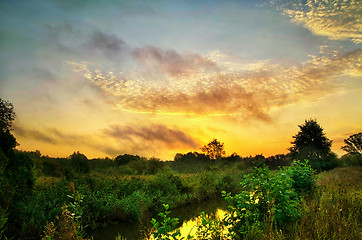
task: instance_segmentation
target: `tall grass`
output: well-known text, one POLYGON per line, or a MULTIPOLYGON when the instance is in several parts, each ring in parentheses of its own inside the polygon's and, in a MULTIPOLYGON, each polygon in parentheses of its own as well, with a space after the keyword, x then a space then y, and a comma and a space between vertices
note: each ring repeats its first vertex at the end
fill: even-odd
MULTIPOLYGON (((319 174, 316 186, 311 189, 309 181, 304 181, 303 189, 308 191, 301 191, 300 184, 293 184, 293 188, 299 192, 299 197, 286 198, 292 193, 291 185, 296 179, 304 180, 303 172, 310 173, 307 165, 300 163, 291 167, 296 171, 285 171, 271 172, 267 169, 257 169, 250 175, 245 176, 244 186, 254 187, 254 191, 244 191, 234 196, 227 194, 226 198, 229 203, 229 211, 224 219, 216 219, 202 215, 197 227, 197 234, 191 239, 247 239, 280 240, 295 239, 300 240, 309 239, 313 240, 324 239, 362 239, 361 225, 362 221, 361 209, 362 205, 362 167, 339 168, 319 174), (220 234, 226 226, 229 233, 220 234), (292 174, 292 178, 287 178, 285 173, 292 174), (264 213, 262 208, 270 205, 264 213), (292 220, 293 212, 296 218, 292 220), (273 212, 274 208, 281 209, 273 212), (290 206, 296 206, 294 210, 290 206), (278 213, 283 215, 278 217, 278 213)), ((168 224, 171 230, 155 239, 160 239, 171 234, 175 228, 168 224)), ((155 232, 159 233, 160 227, 154 224, 155 232)))
POLYGON ((302 207, 302 218, 295 223, 291 224, 279 229, 270 229, 265 233, 261 239, 314 239, 362 239, 362 211, 362 167, 348 167, 346 168, 337 168, 327 172, 323 172, 318 175, 317 186, 310 196, 305 196, 302 207))

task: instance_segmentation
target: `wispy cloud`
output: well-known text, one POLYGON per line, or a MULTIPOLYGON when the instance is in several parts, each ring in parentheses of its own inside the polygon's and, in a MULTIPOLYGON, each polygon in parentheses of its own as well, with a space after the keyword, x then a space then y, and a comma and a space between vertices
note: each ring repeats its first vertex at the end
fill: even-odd
POLYGON ((155 143, 164 145, 170 148, 174 148, 187 147, 196 148, 198 145, 196 141, 190 136, 180 130, 176 130, 160 124, 155 124, 147 126, 142 126, 124 125, 126 126, 118 125, 114 125, 104 130, 105 134, 112 137, 123 141, 140 144, 146 147, 151 144, 155 146, 155 143))
POLYGON ((52 144, 65 143, 71 145, 75 143, 81 142, 84 141, 84 136, 66 133, 54 128, 50 128, 41 130, 35 129, 23 128, 22 126, 16 125, 14 128, 16 136, 17 135, 23 137, 34 139, 38 141, 39 141, 52 144))
POLYGON ((178 129, 174 129, 161 124, 141 125, 130 124, 126 125, 113 125, 95 132, 86 134, 67 133, 56 128, 52 128, 32 129, 17 125, 14 127, 16 137, 22 137, 53 145, 62 145, 92 148, 104 153, 114 156, 123 153, 141 154, 141 155, 156 151, 158 147, 162 147, 164 149, 197 148, 199 145, 198 141, 186 133, 178 129), (108 141, 111 137, 116 141, 108 141), (103 139, 108 139, 107 142, 103 139))
POLYGON ((133 55, 136 60, 142 67, 144 72, 150 74, 157 72, 164 73, 173 77, 182 76, 188 76, 195 73, 206 72, 217 69, 216 63, 207 58, 195 53, 191 53, 180 54, 174 50, 164 50, 151 46, 140 48, 134 49, 133 55))
POLYGON ((280 4, 280 1, 275 1, 276 5, 281 4, 277 7, 282 10, 286 14, 294 21, 303 25, 314 33, 318 35, 326 36, 331 39, 350 39, 356 43, 362 43, 362 11, 361 2, 358 0, 321 0, 323 1, 308 0, 305 4, 300 1, 291 1, 287 3, 280 4))
POLYGON ((84 26, 80 27, 68 22, 63 22, 63 23, 52 25, 45 25, 48 39, 60 50, 63 50, 75 55, 81 56, 92 57, 93 60, 107 59, 113 61, 117 61, 123 58, 123 55, 128 54, 129 48, 123 39, 114 34, 110 34, 97 29, 84 26))

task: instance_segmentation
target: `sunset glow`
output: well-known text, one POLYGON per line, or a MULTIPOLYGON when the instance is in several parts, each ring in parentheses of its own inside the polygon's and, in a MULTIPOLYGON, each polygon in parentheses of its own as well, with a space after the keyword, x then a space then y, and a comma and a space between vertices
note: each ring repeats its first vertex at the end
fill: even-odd
POLYGON ((352 134, 362 131, 362 6, 359 0, 309 1, 302 5, 299 1, 235 1, 88 1, 37 0, 33 1, 1 1, 0 6, 0 49, 0 97, 13 103, 17 117, 14 124, 14 134, 21 150, 39 150, 42 154, 57 157, 66 157, 78 150, 89 157, 114 157, 120 154, 136 154, 148 157, 155 156, 165 160, 172 160, 175 154, 195 151, 214 138, 224 142, 227 154, 237 153, 242 156, 261 154, 268 156, 288 152, 292 139, 305 119, 317 119, 329 139, 333 140, 332 150, 341 156, 343 140, 352 134))

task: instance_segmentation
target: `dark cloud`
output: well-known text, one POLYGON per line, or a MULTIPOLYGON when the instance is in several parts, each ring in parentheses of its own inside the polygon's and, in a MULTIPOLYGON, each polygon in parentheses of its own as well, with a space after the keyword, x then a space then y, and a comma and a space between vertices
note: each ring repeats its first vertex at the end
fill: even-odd
POLYGON ((180 54, 173 50, 164 50, 151 46, 140 48, 134 49, 133 55, 137 62, 145 69, 146 73, 150 73, 155 72, 165 73, 171 76, 187 76, 195 73, 208 71, 217 69, 216 63, 200 55, 194 53, 190 53, 180 54))
POLYGON ((95 31, 91 34, 90 38, 90 42, 86 45, 88 49, 94 52, 95 54, 102 55, 111 59, 116 59, 127 47, 125 42, 120 38, 115 35, 107 34, 103 32, 99 31, 95 31))
POLYGON ((155 142, 164 144, 170 148, 177 147, 190 147, 194 148, 198 146, 195 140, 190 136, 179 130, 170 129, 166 126, 158 124, 155 124, 147 126, 127 126, 115 125, 108 128, 104 130, 105 134, 114 138, 124 141, 128 141, 142 145, 147 148, 147 144, 156 144, 155 142))
POLYGON ((28 138, 34 139, 42 142, 54 144, 58 143, 58 142, 54 137, 50 135, 37 130, 27 129, 24 128, 20 126, 14 126, 15 135, 23 137, 28 138))
POLYGON ((43 142, 52 144, 63 143, 73 144, 77 142, 83 141, 84 138, 81 136, 70 134, 65 133, 58 130, 54 128, 51 128, 43 130, 31 129, 27 129, 17 125, 18 126, 14 126, 15 134, 19 136, 34 139, 43 142))
POLYGON ((122 60, 123 55, 127 52, 128 48, 123 39, 114 34, 109 34, 97 29, 87 29, 87 27, 75 26, 74 24, 67 22, 53 25, 47 24, 45 27, 48 34, 48 39, 52 43, 60 50, 68 52, 83 58, 87 58, 92 57, 96 60, 102 60, 106 59, 114 61, 122 60))

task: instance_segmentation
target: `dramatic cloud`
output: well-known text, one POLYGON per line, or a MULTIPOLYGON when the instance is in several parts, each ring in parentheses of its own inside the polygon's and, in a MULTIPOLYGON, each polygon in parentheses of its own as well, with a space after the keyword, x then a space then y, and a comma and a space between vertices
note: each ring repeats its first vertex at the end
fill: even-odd
POLYGON ((166 145, 170 148, 191 147, 195 149, 198 145, 195 140, 188 135, 183 132, 179 130, 171 129, 166 126, 158 124, 154 124, 149 126, 127 126, 115 125, 103 131, 107 135, 122 141, 126 141, 132 143, 137 143, 147 148, 152 146, 146 146, 151 144, 153 145, 162 144, 166 145), (157 144, 154 143, 157 142, 157 144))
POLYGON ((267 121, 271 120, 268 114, 270 107, 279 106, 298 101, 319 98, 330 92, 341 87, 334 81, 336 77, 347 74, 354 75, 361 75, 361 49, 356 51, 342 55, 337 54, 329 57, 318 57, 312 56, 310 60, 299 66, 285 67, 281 65, 261 65, 260 68, 247 71, 223 72, 217 72, 198 78, 169 78, 167 86, 151 83, 137 79, 128 79, 124 76, 111 73, 106 74, 99 70, 91 70, 86 64, 70 63, 75 71, 82 73, 92 84, 108 95, 113 95, 118 101, 117 108, 139 112, 162 113, 201 114, 237 114, 246 119, 252 118, 267 121))
POLYGON ((299 1, 280 5, 282 11, 292 18, 292 20, 303 25, 317 35, 323 35, 335 40, 338 39, 350 39, 356 43, 362 43, 362 9, 360 0, 325 0, 319 1, 309 0, 304 4, 299 1))
POLYGON ((194 53, 187 53, 182 55, 173 50, 168 50, 164 51, 160 49, 151 46, 147 46, 147 47, 135 49, 133 54, 138 63, 141 65, 146 73, 158 72, 165 73, 169 75, 174 77, 179 76, 188 76, 192 74, 202 72, 206 72, 210 70, 215 70, 217 66, 211 60, 194 53))

